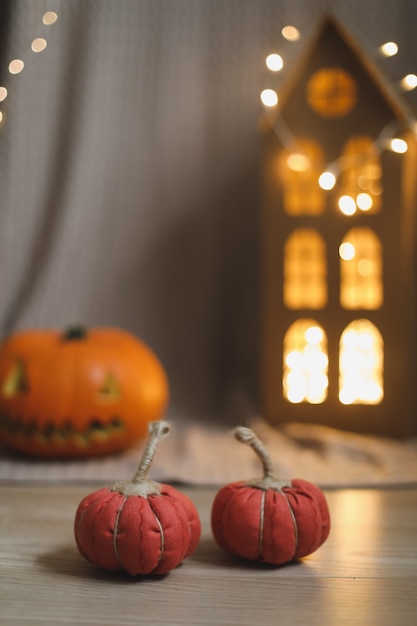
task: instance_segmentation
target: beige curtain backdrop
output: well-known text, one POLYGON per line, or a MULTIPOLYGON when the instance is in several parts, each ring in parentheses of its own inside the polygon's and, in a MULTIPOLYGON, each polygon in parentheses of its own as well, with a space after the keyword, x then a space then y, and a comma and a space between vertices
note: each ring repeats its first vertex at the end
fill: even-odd
POLYGON ((2 335, 23 327, 62 327, 72 322, 123 327, 137 334, 158 353, 168 372, 172 388, 171 416, 229 422, 257 409, 257 302, 259 281, 257 224, 259 203, 257 121, 261 111, 259 92, 274 82, 263 64, 266 54, 277 49, 291 63, 324 14, 333 13, 371 56, 385 40, 398 40, 401 54, 382 63, 387 76, 394 81, 417 68, 415 33, 417 5, 414 1, 349 0, 2 0, 0 11, 0 84, 8 88, 8 97, 0 105, 4 117, 0 129, 0 321, 2 335), (296 45, 284 41, 279 31, 287 23, 297 25, 304 38, 296 45), (8 73, 8 62, 16 57, 25 61, 24 71, 14 77, 8 73), (30 43, 39 36, 49 42, 44 52, 31 53, 30 43), (56 24, 43 25, 41 16, 50 9, 59 15, 56 24))

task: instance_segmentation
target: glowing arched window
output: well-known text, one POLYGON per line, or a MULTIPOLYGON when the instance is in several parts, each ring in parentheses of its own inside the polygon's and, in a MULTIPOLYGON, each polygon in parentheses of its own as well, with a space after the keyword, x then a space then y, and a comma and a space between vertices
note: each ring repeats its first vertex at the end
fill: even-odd
POLYGON ((289 236, 284 247, 284 291, 283 296, 285 306, 291 309, 319 309, 325 306, 327 301, 327 282, 326 251, 323 239, 314 229, 297 229, 289 236))
POLYGON ((325 206, 325 196, 317 181, 324 168, 324 161, 322 151, 319 145, 311 141, 299 140, 294 147, 283 152, 281 163, 281 174, 284 197, 284 211, 291 216, 302 215, 317 215, 323 213, 325 206))
POLYGON ((380 210, 382 189, 381 179, 382 173, 379 155, 370 137, 366 136, 357 136, 350 139, 345 145, 341 156, 342 170, 338 183, 339 209, 344 213, 351 215, 357 212, 376 213, 380 210))
POLYGON ((327 398, 328 376, 327 338, 322 328, 313 319, 300 319, 293 323, 288 330, 284 338, 283 365, 283 390, 284 396, 289 402, 296 403, 306 402, 312 404, 320 404, 327 398))
POLYGON ((340 291, 340 302, 342 307, 353 310, 358 309, 372 310, 379 309, 383 303, 382 256, 381 242, 375 233, 370 228, 352 228, 346 235, 339 248, 340 262, 340 276, 341 280, 340 291))
POLYGON ((339 369, 339 399, 344 404, 378 404, 382 401, 384 392, 383 381, 383 339, 378 329, 369 320, 361 319, 348 324, 341 337, 340 344, 339 369))

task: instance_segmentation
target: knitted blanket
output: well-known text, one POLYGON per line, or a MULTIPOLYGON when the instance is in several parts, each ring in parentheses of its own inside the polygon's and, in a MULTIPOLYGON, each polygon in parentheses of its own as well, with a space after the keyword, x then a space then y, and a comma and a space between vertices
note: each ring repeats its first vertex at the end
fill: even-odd
MULTIPOLYGON (((402 441, 344 432, 323 426, 289 423, 275 428, 261 419, 255 419, 250 425, 268 448, 277 476, 281 478, 304 478, 326 488, 407 485, 417 484, 417 439, 402 441)), ((214 486, 237 480, 253 478, 261 474, 260 463, 253 451, 235 440, 230 429, 182 420, 173 423, 173 433, 160 444, 150 474, 156 480, 167 482, 214 486)), ((75 483, 85 482, 104 484, 120 479, 128 479, 135 473, 144 445, 143 441, 124 453, 105 457, 79 460, 55 460, 33 459, 16 455, 0 448, 0 482, 75 483)))

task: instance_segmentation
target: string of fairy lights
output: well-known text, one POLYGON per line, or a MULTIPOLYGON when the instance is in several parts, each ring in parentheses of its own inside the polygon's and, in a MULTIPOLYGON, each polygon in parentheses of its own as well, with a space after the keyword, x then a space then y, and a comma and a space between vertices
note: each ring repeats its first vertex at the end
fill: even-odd
MULTIPOLYGON (((299 150, 294 152, 297 141, 283 119, 279 114, 279 95, 276 89, 268 87, 261 91, 260 98, 266 113, 271 112, 271 125, 283 145, 292 151, 289 155, 287 165, 295 171, 304 171, 309 168, 310 164, 309 158, 299 150)), ((405 120, 394 120, 386 126, 382 130, 371 146, 375 153, 379 154, 384 150, 390 150, 401 155, 408 151, 408 144, 400 135, 405 129, 410 130, 417 136, 417 121, 412 113, 405 108, 405 120)), ((335 161, 327 164, 319 176, 317 182, 322 189, 328 191, 334 188, 340 175, 346 167, 351 165, 356 155, 339 156, 335 161)), ((284 57, 277 52, 272 52, 266 57, 265 62, 268 72, 276 75, 284 69, 285 65, 284 57)), ((417 74, 409 73, 402 78, 396 85, 391 85, 399 92, 407 92, 417 88, 417 74)), ((389 41, 380 45, 376 51, 380 58, 387 58, 395 56, 399 51, 399 45, 394 41, 389 41)), ((292 25, 285 25, 281 31, 282 38, 288 42, 293 43, 300 41, 302 37, 300 30, 292 25)), ((346 212, 353 210, 346 206, 346 212)), ((362 201, 366 202, 365 193, 362 201)), ((357 158, 363 158, 361 154, 357 158)))
MULTIPOLYGON (((279 113, 279 96, 276 90, 269 87, 262 90, 260 98, 265 110, 273 112, 272 126, 285 147, 291 148, 292 152, 289 156, 288 166, 295 171, 304 171, 310 166, 309 158, 301 152, 297 153, 293 152, 297 141, 279 113)), ((408 148, 407 142, 397 134, 406 127, 417 135, 417 121, 412 113, 406 112, 406 118, 403 122, 396 120, 384 127, 374 142, 372 147, 378 155, 383 150, 388 149, 400 154, 406 152, 408 148)), ((328 164, 318 178, 318 184, 324 191, 333 189, 341 173, 350 163, 353 158, 351 154, 348 159, 344 155, 328 164)), ((285 63, 283 56, 277 52, 272 52, 266 57, 265 62, 268 71, 276 75, 284 69, 285 63)), ((282 38, 291 44, 298 42, 302 39, 301 31, 293 25, 286 25, 281 30, 282 38)), ((397 83, 396 88, 403 92, 417 89, 417 74, 409 73, 397 83)), ((386 58, 395 56, 400 51, 397 43, 393 41, 388 41, 379 46, 377 51, 380 56, 386 58)), ((8 76, 6 82, 13 76, 21 74, 25 67, 25 62, 23 58, 13 58, 8 65, 8 76)), ((0 128, 6 118, 4 110, 9 94, 7 86, 0 84, 0 128)), ((48 43, 46 37, 35 37, 30 44, 30 51, 36 54, 40 53, 46 49, 48 43)), ((42 24, 47 27, 54 25, 58 19, 58 14, 54 11, 48 10, 42 16, 42 24)))
MULTIPOLYGON (((6 85, 9 81, 11 77, 21 74, 25 67, 25 62, 24 58, 13 58, 8 64, 8 74, 6 78, 6 84, 0 84, 0 126, 5 122, 5 114, 4 109, 6 105, 9 94, 9 90, 6 85)), ((46 48, 48 44, 46 37, 40 36, 34 38, 28 47, 27 52, 37 54, 43 52, 46 48)), ((58 14, 54 11, 47 11, 42 15, 41 22, 44 26, 49 27, 55 24, 58 19, 58 14)))

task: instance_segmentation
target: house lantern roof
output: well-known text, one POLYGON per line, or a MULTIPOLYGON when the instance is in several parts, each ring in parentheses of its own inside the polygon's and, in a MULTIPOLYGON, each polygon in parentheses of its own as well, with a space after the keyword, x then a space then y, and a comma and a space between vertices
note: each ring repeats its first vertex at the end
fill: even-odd
POLYGON ((284 78, 280 88, 279 103, 273 112, 268 115, 269 123, 280 131, 276 134, 298 137, 309 137, 324 144, 329 157, 333 158, 339 153, 342 146, 352 134, 365 134, 375 139, 382 135, 385 129, 393 125, 407 127, 412 119, 406 104, 374 60, 369 57, 337 21, 334 17, 326 15, 298 61, 294 62, 290 77, 284 78), (339 108, 339 113, 331 114, 332 102, 338 102, 334 106, 339 108), (327 112, 320 110, 320 106, 329 108, 327 112))

